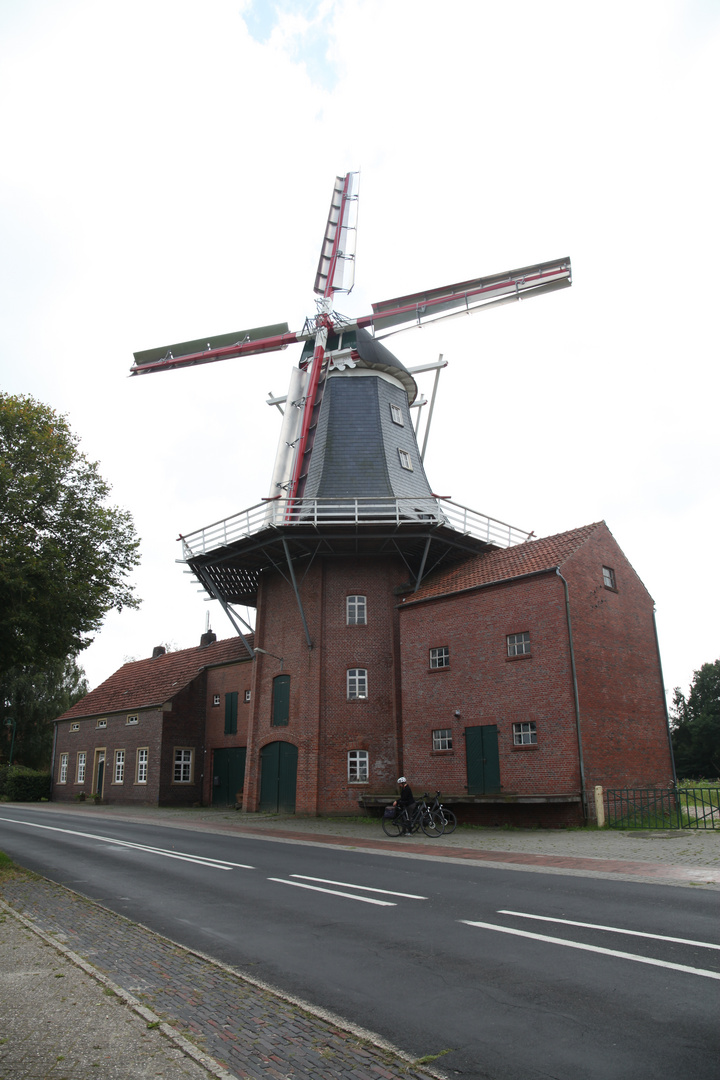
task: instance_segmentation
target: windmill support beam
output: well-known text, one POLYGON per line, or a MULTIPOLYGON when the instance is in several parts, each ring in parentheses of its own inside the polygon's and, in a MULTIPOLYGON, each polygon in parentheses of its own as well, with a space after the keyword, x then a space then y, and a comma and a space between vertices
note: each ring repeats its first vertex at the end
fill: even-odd
POLYGON ((312 641, 310 637, 306 619, 295 576, 292 559, 286 540, 283 538, 282 542, 292 583, 293 590, 294 590, 298 606, 308 648, 312 649, 312 641))
POLYGON ((244 622, 232 609, 225 599, 215 587, 211 577, 201 567, 197 567, 194 572, 201 579, 203 584, 207 590, 220 604, 229 620, 238 634, 251 658, 255 659, 255 654, 253 650, 238 623, 238 621, 244 622))

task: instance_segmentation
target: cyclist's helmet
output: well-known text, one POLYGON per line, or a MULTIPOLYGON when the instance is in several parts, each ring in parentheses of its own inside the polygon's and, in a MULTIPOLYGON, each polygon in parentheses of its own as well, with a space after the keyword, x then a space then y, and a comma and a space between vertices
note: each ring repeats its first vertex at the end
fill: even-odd
POLYGON ((399 784, 403 784, 407 783, 407 781, 406 777, 402 776, 398 778, 397 783, 399 784))

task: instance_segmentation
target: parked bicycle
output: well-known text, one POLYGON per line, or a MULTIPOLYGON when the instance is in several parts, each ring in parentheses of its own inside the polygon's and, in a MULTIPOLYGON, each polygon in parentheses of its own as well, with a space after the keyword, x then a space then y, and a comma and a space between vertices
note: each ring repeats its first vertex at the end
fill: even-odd
POLYGON ((423 799, 416 802, 413 812, 409 814, 407 809, 390 806, 386 808, 382 821, 383 830, 389 837, 396 837, 405 832, 417 833, 421 828, 423 833, 429 837, 437 838, 442 835, 443 827, 440 817, 429 807, 423 799))
POLYGON ((443 835, 449 835, 456 830, 457 824, 457 818, 453 811, 443 806, 439 800, 441 791, 437 790, 434 802, 430 808, 431 812, 438 816, 443 826, 443 835))

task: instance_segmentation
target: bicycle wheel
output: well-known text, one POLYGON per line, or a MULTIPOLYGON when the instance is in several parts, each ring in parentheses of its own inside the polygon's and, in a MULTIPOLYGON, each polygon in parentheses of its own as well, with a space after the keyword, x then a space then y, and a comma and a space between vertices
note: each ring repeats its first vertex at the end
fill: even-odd
POLYGON ((383 817, 382 822, 382 828, 386 835, 393 838, 399 836, 402 831, 402 815, 398 814, 393 818, 387 818, 383 817))
POLYGON ((457 819, 455 813, 441 806, 437 812, 441 820, 444 824, 444 835, 448 835, 455 831, 457 824, 457 819))
POLYGON ((423 816, 421 823, 422 829, 426 836, 434 838, 439 838, 443 833, 443 824, 439 814, 432 812, 428 812, 428 814, 423 816))

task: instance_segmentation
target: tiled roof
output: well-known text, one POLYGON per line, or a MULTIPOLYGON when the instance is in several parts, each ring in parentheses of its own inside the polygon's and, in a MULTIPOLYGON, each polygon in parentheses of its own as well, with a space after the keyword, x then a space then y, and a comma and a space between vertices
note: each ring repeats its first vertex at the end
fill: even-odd
POLYGON ((604 522, 598 522, 593 524, 548 537, 470 557, 462 563, 428 576, 416 593, 408 593, 402 602, 405 606, 414 602, 469 590, 484 585, 508 580, 532 573, 551 570, 560 566, 581 547, 598 528, 605 527, 604 522))
POLYGON ((157 706, 169 700, 189 684, 203 668, 249 658, 247 650, 238 636, 202 646, 166 653, 157 657, 126 663, 104 682, 79 701, 58 719, 62 720, 157 706))

